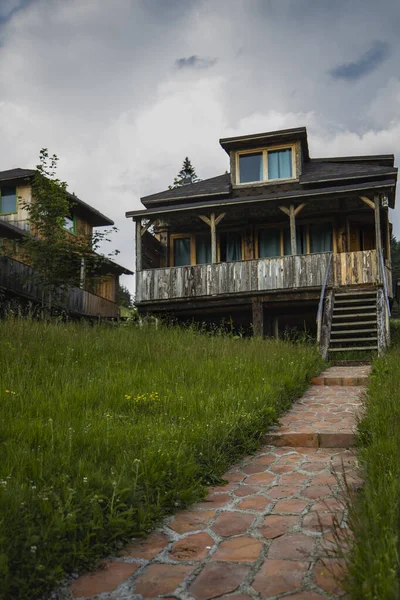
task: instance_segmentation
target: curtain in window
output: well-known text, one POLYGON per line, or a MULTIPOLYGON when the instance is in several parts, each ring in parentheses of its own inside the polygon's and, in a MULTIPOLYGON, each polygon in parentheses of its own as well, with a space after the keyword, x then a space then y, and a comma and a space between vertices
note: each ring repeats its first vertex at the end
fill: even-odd
POLYGON ((241 233, 239 232, 223 232, 220 236, 220 258, 221 262, 242 260, 241 233))
POLYGON ((310 225, 310 249, 311 253, 326 252, 331 252, 333 247, 332 238, 332 228, 331 224, 327 223, 327 224, 322 223, 318 225, 310 225))
POLYGON ((302 225, 297 225, 296 230, 296 236, 297 254, 305 254, 307 253, 307 249, 306 226, 302 225))
POLYGON ((268 151, 268 178, 271 179, 292 178, 292 151, 290 148, 285 150, 273 151, 268 151))
POLYGON ((286 256, 291 255, 291 244, 290 229, 288 228, 284 230, 284 255, 286 256))
POLYGON ((281 255, 280 242, 280 229, 264 229, 259 232, 259 258, 273 257, 277 257, 281 255))
POLYGON ((190 249, 191 243, 190 236, 186 238, 178 238, 174 239, 174 266, 178 267, 180 266, 191 265, 190 254, 190 249))
POLYGON ((202 235, 196 235, 196 264, 206 264, 211 263, 211 243, 210 234, 206 234, 202 235))

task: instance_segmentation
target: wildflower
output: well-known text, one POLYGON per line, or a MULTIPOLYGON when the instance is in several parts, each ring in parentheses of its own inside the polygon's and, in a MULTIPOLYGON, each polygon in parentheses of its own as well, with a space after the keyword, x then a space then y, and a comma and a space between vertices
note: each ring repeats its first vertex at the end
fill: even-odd
POLYGON ((87 477, 83 477, 83 483, 87 483, 88 482, 88 478, 87 477))
POLYGON ((37 546, 34 546, 34 545, 30 547, 30 552, 34 554, 35 554, 37 550, 37 546))
POLYGON ((125 400, 126 399, 130 400, 132 397, 131 395, 125 394, 124 398, 125 396, 125 400))

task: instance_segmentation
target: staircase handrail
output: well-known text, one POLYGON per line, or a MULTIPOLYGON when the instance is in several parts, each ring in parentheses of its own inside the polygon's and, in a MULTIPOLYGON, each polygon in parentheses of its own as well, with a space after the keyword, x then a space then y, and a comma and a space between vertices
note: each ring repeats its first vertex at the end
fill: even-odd
POLYGON ((380 247, 379 252, 380 265, 382 276, 382 282, 383 284, 385 301, 389 317, 391 316, 390 304, 389 300, 388 291, 388 287, 387 283, 386 274, 382 249, 380 247))
POLYGON ((317 323, 317 342, 319 345, 321 336, 322 316, 323 306, 325 295, 326 288, 330 270, 332 263, 333 253, 330 253, 322 285, 318 309, 316 321, 317 323))

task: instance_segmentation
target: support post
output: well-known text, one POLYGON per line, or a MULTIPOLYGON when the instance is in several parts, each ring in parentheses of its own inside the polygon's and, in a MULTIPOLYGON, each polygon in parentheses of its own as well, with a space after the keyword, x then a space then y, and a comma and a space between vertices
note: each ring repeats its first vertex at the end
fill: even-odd
POLYGON ((85 262, 85 258, 83 257, 81 257, 80 272, 80 289, 84 289, 85 287, 85 279, 86 271, 85 262))
POLYGON ((381 230, 380 207, 380 200, 379 195, 374 195, 374 204, 375 226, 376 250, 377 258, 378 266, 377 264, 378 272, 380 275, 380 283, 383 283, 383 278, 384 274, 381 273, 381 269, 380 256, 382 248, 381 230))
POLYGON ((215 213, 213 212, 210 216, 211 241, 211 260, 212 264, 217 263, 217 250, 216 229, 216 224, 215 213))
POLYGON ((293 203, 289 208, 290 229, 291 247, 291 254, 296 256, 297 252, 296 228, 295 221, 295 209, 293 203))
POLYGON ((276 315, 273 319, 273 335, 277 341, 279 338, 279 317, 277 316, 276 315))
POLYGON ((386 330, 385 307, 385 303, 384 292, 382 288, 378 288, 377 293, 377 333, 378 341, 377 339, 378 351, 378 355, 381 355, 385 352, 387 339, 386 330))
POLYGON ((140 219, 136 221, 135 226, 135 234, 136 256, 136 273, 142 270, 142 242, 141 227, 141 223, 140 219))
POLYGON ((264 333, 264 325, 263 308, 263 304, 260 298, 252 298, 252 313, 253 335, 256 337, 263 337, 264 333))

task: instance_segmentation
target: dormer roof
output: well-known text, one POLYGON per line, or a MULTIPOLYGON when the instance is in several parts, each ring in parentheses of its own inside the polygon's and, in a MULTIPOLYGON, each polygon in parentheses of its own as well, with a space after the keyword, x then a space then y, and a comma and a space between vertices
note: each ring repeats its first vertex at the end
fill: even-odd
POLYGON ((231 151, 246 150, 271 146, 277 144, 292 143, 290 142, 300 141, 302 146, 304 161, 309 159, 307 132, 305 127, 296 128, 239 136, 225 138, 221 138, 219 142, 221 146, 229 155, 231 151))

